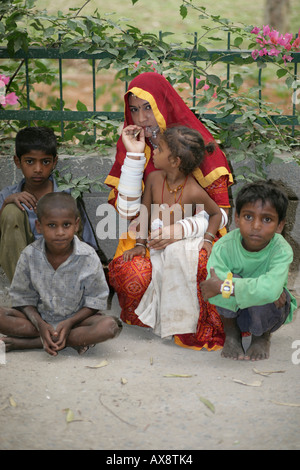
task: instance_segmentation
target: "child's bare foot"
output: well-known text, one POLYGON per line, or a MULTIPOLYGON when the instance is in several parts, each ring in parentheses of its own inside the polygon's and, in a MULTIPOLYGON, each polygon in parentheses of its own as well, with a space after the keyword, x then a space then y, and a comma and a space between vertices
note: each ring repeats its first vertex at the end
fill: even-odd
POLYGON ((6 348, 6 352, 9 352, 15 350, 35 349, 39 349, 43 347, 41 342, 40 337, 36 338, 24 338, 5 336, 0 338, 0 340, 4 342, 6 348))
POLYGON ((234 360, 243 360, 244 358, 244 351, 242 346, 242 342, 236 338, 226 336, 226 338, 224 346, 221 353, 221 356, 226 358, 230 358, 234 360))
POLYGON ((256 336, 252 335, 252 340, 250 345, 245 355, 245 360, 250 360, 255 361, 267 359, 269 358, 270 346, 270 333, 266 333, 261 336, 256 336))
POLYGON ((224 328, 225 335, 226 339, 221 354, 222 357, 230 358, 234 360, 244 360, 244 350, 242 344, 242 337, 241 332, 238 326, 236 318, 226 318, 223 316, 221 316, 224 328))

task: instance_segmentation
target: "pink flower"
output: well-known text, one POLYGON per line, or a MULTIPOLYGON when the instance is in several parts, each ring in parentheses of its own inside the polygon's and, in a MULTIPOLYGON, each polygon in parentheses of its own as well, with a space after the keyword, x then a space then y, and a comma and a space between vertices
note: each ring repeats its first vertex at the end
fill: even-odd
POLYGON ((5 88, 5 83, 2 79, 1 81, 1 76, 0 79, 0 88, 5 88))
POLYGON ((268 52, 266 48, 264 48, 259 51, 259 56, 261 56, 261 57, 265 55, 268 55, 268 52))
POLYGON ((206 84, 203 86, 203 90, 207 90, 211 87, 207 84, 206 84))
POLYGON ((292 48, 296 49, 296 50, 300 48, 300 34, 294 41, 292 44, 292 48))
POLYGON ((255 26, 251 32, 253 34, 258 34, 260 32, 260 28, 256 26, 256 28, 255 26))
POLYGON ((279 55, 281 51, 275 48, 273 48, 269 51, 268 55, 271 56, 277 56, 279 55))
POLYGON ((269 33, 270 41, 273 44, 278 44, 279 38, 280 38, 279 33, 278 31, 274 30, 273 30, 269 33))
POLYGON ((285 65, 287 61, 290 62, 293 60, 293 57, 285 55, 282 56, 284 57, 282 57, 284 61, 285 65))
POLYGON ((12 92, 8 94, 7 94, 5 98, 6 102, 6 104, 13 105, 17 104, 18 100, 18 98, 15 93, 16 92, 12 92))
POLYGON ((253 50, 251 54, 253 59, 256 60, 258 56, 259 52, 256 48, 255 50, 253 50))
POLYGON ((265 36, 269 36, 270 32, 270 28, 269 25, 265 25, 267 26, 263 26, 263 35, 265 36))
POLYGON ((0 81, 4 82, 4 83, 6 86, 9 82, 10 78, 0 74, 0 81))

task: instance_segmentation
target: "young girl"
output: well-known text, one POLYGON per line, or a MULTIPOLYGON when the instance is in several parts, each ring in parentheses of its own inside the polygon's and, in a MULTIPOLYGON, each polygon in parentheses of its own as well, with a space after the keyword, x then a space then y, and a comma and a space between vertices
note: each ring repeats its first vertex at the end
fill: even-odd
MULTIPOLYGON (((154 164, 157 170, 151 173, 147 179, 142 200, 141 212, 137 220, 137 231, 139 235, 133 248, 124 252, 123 257, 125 261, 132 260, 134 256, 146 256, 146 244, 150 249, 150 256, 152 267, 152 279, 135 312, 143 323, 153 328, 155 333, 163 337, 196 332, 199 313, 199 305, 197 297, 197 271, 199 251, 203 246, 209 256, 216 233, 222 225, 222 214, 220 209, 193 177, 192 172, 202 161, 206 152, 212 152, 212 146, 205 146, 203 139, 199 132, 186 127, 174 127, 168 129, 161 135, 158 146, 153 155, 154 164), (147 238, 148 223, 151 224, 152 234, 147 238)), ((123 130, 123 140, 126 146, 130 147, 130 141, 135 139, 138 129, 134 126, 129 126, 123 130)))
MULTIPOLYGON (((153 221, 162 228, 153 232, 148 239, 148 246, 153 249, 158 250, 165 248, 170 242, 193 236, 205 236, 202 247, 210 254, 213 241, 222 221, 222 214, 220 209, 193 177, 192 172, 202 161, 206 152, 212 153, 213 144, 206 147, 199 132, 193 129, 181 126, 167 129, 160 138, 158 146, 154 151, 153 159, 155 167, 158 171, 154 171, 148 176, 142 200, 143 210, 139 218, 139 223, 145 226, 140 228, 146 234, 148 221, 153 229, 153 221), (190 217, 185 221, 181 220, 188 215, 195 215, 198 204, 207 214, 201 214, 203 219, 208 214, 209 218, 207 230, 203 230, 199 222, 194 225, 190 217), (170 221, 169 227, 163 226, 162 219, 170 221), (160 216, 160 223, 157 216, 160 216)), ((136 255, 145 255, 147 237, 136 240, 136 247, 125 252, 123 256, 125 260, 131 259, 136 255)), ((128 126, 123 132, 123 140, 128 143, 137 132, 135 126, 128 126)))

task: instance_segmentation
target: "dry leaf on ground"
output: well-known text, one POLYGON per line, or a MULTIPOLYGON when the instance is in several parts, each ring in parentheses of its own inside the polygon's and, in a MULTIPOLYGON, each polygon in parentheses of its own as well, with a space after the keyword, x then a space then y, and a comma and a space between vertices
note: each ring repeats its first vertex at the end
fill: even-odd
POLYGON ((108 361, 107 360, 106 360, 101 361, 98 365, 92 366, 85 366, 88 368, 95 369, 107 366, 108 365, 108 361))
POLYGON ((207 399, 203 397, 200 396, 199 398, 201 402, 207 406, 210 410, 211 411, 214 413, 215 413, 215 408, 213 404, 207 399))
POLYGON ((253 372, 255 372, 257 374, 264 376, 270 376, 271 374, 278 373, 285 373, 285 371, 283 370, 266 371, 260 371, 255 368, 253 368, 253 372))
POLYGON ((244 385, 249 386, 255 387, 259 387, 263 384, 262 383, 261 381, 255 381, 251 383, 247 383, 241 380, 237 379, 233 379, 234 382, 244 385))

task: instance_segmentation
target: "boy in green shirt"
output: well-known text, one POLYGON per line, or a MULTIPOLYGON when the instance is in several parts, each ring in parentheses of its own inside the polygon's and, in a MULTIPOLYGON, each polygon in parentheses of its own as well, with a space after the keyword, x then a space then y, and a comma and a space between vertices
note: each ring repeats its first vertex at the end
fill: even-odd
POLYGON ((289 267, 293 259, 293 250, 281 234, 284 227, 288 203, 288 199, 278 186, 270 180, 256 182, 245 185, 239 192, 236 201, 235 223, 238 228, 230 232, 215 243, 207 265, 208 277, 201 285, 201 289, 204 299, 217 306, 223 322, 226 338, 222 352, 222 356, 240 360, 260 360, 269 358, 270 340, 270 335, 283 324, 292 320, 293 311, 297 308, 296 300, 287 289, 287 284, 289 267), (245 354, 242 344, 242 332, 250 332, 252 336, 251 343, 245 354))

